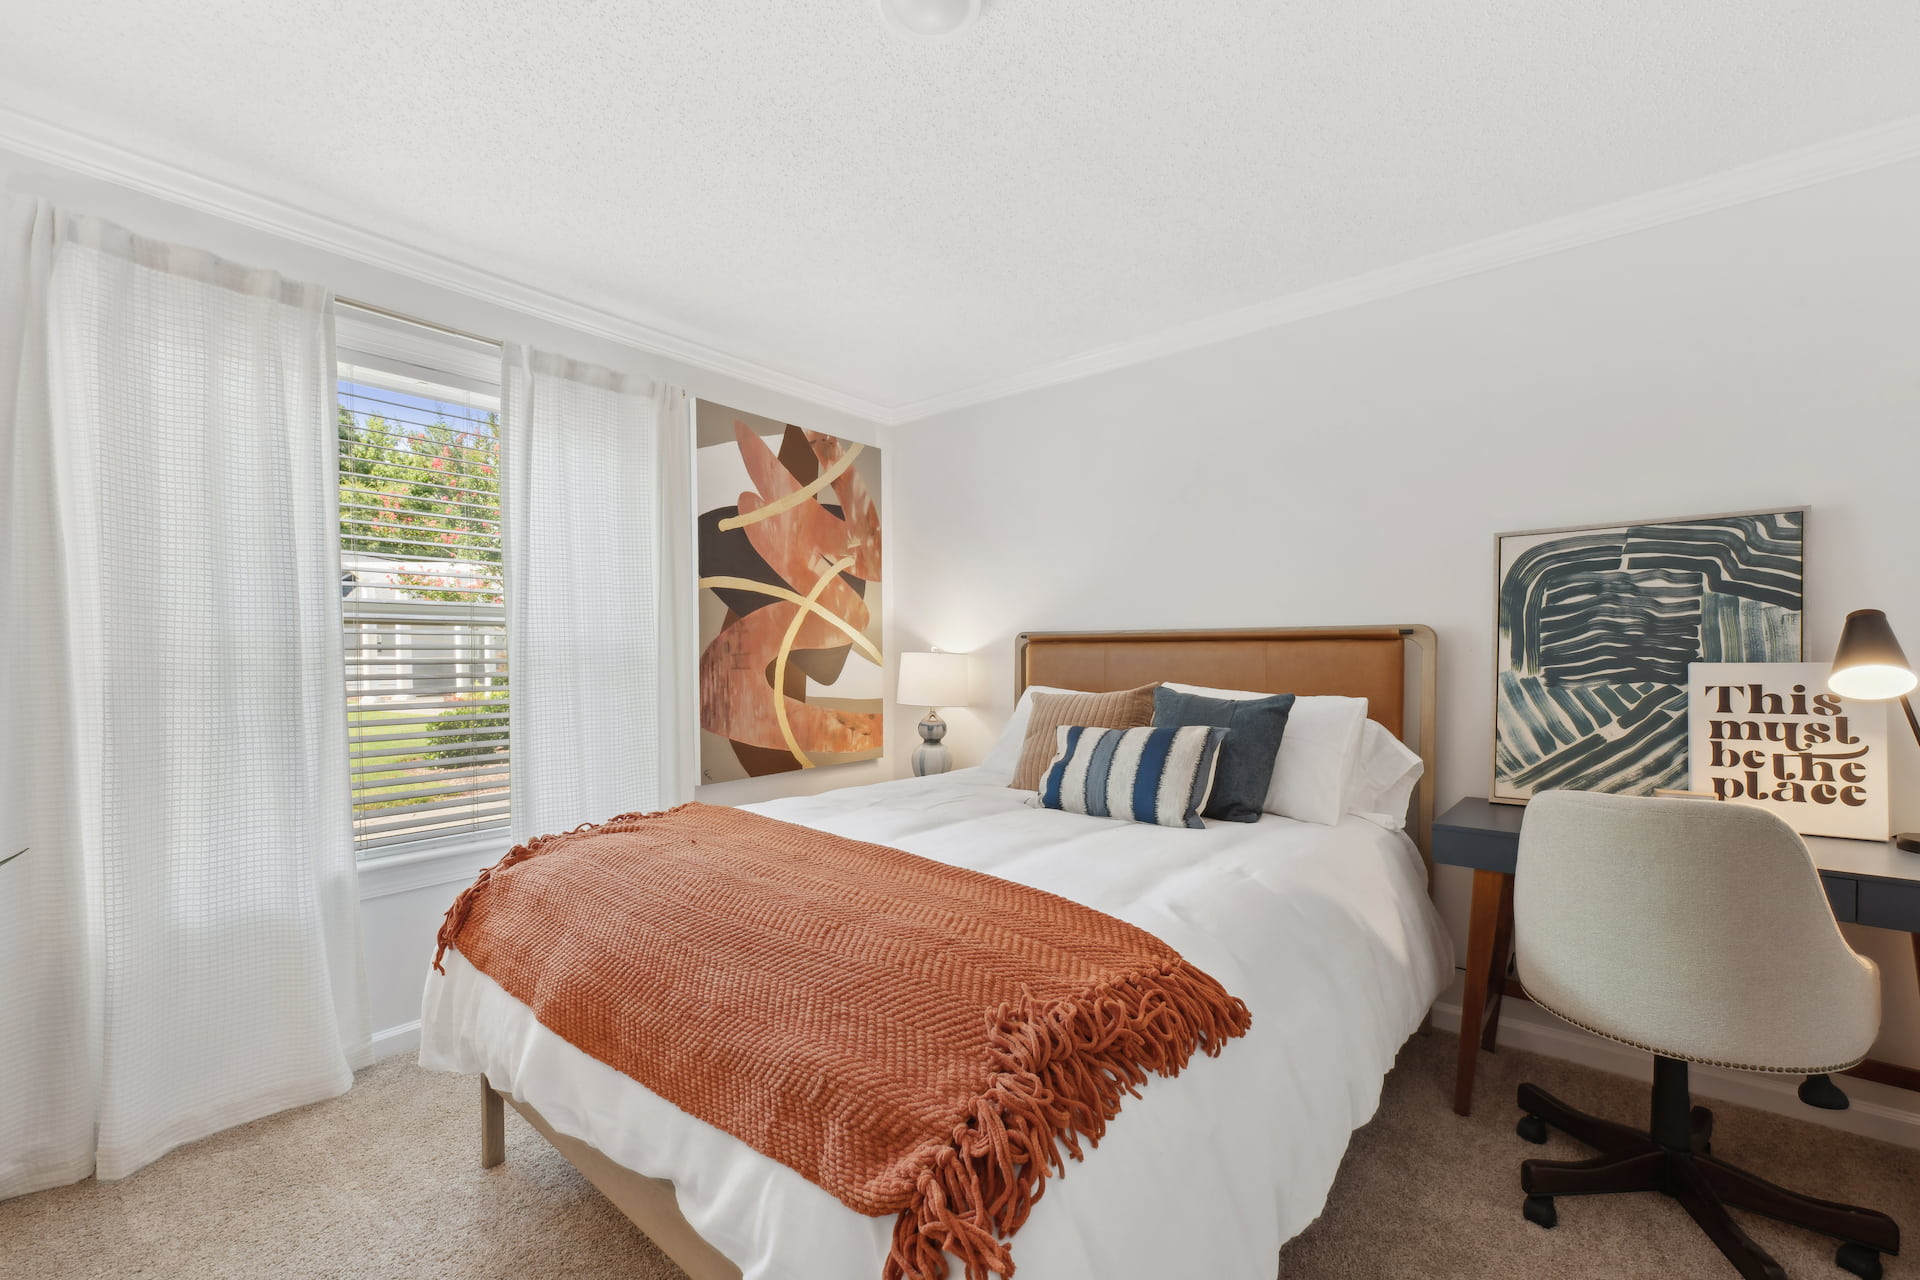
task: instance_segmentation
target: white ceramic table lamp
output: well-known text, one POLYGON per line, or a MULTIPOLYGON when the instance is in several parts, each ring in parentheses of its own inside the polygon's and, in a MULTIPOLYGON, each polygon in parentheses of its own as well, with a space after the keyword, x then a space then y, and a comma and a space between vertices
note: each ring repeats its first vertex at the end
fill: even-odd
POLYGON ((942 742, 947 726, 935 709, 942 706, 965 706, 968 702, 968 659, 964 654, 937 652, 907 652, 900 655, 897 696, 901 704, 927 706, 927 715, 917 725, 922 742, 911 757, 915 776, 944 773, 952 767, 951 753, 942 742))

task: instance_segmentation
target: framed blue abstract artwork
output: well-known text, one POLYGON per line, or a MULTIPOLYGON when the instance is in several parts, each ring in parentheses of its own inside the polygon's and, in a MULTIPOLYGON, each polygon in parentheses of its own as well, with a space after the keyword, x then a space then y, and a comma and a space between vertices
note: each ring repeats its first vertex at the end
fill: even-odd
POLYGON ((1497 534, 1496 693, 1492 800, 1522 804, 1538 790, 1573 789, 1638 794, 1686 786, 1688 774, 1687 680, 1689 662, 1797 662, 1801 659, 1806 507, 1595 527, 1497 534))

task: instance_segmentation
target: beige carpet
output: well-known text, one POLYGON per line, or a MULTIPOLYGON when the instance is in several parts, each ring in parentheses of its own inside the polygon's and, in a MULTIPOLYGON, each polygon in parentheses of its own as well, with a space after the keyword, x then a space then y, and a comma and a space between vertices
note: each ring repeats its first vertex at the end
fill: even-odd
MULTIPOLYGON (((40 1280, 298 1277, 389 1280, 680 1280, 680 1273, 510 1110, 508 1164, 488 1173, 476 1168, 477 1104, 472 1080, 429 1074, 397 1059, 366 1071, 347 1097, 244 1127, 183 1149, 118 1184, 87 1183, 0 1203, 0 1277, 40 1280)), ((1447 1105, 1453 1038, 1437 1034, 1411 1041, 1389 1081, 1381 1114, 1355 1137, 1324 1216, 1281 1254, 1286 1280, 1500 1280, 1543 1277, 1583 1280, 1663 1280, 1734 1275, 1675 1205, 1653 1195, 1563 1201, 1559 1228, 1544 1232, 1521 1219, 1517 1162, 1536 1151, 1513 1136, 1512 1087, 1528 1078, 1584 1108, 1638 1123, 1646 1106, 1644 1085, 1511 1050, 1482 1060, 1480 1104, 1471 1120, 1454 1117, 1447 1105)), ((1797 1188, 1882 1209, 1898 1217, 1920 1249, 1920 1154, 1758 1112, 1717 1106, 1716 1152, 1797 1188)), ((1843 1279, 1824 1241, 1789 1228, 1749 1219, 1752 1231, 1796 1277, 1843 1279)), ((1569 1158, 1580 1150, 1557 1136, 1544 1153, 1569 1158)), ((1887 1276, 1920 1275, 1920 1264, 1890 1262, 1887 1276)))
MULTIPOLYGON (((1436 1034, 1410 1040, 1386 1084, 1382 1107, 1372 1122, 1356 1133, 1322 1218, 1283 1249, 1281 1275, 1288 1280, 1346 1280, 1389 1276, 1399 1280, 1694 1280, 1739 1280, 1733 1270, 1675 1202, 1659 1194, 1560 1199, 1558 1227, 1544 1231, 1523 1219, 1518 1165, 1524 1158, 1585 1159, 1592 1151, 1557 1133, 1541 1148, 1516 1137, 1515 1087, 1528 1080, 1581 1110, 1640 1127, 1648 1120, 1652 1060, 1644 1083, 1509 1049, 1480 1058, 1473 1116, 1461 1119, 1450 1110, 1456 1039, 1436 1034)), ((1920 1253, 1920 1152, 1845 1134, 1804 1121, 1700 1099, 1715 1111, 1714 1154, 1795 1190, 1877 1209, 1893 1216, 1920 1253)), ((1818 1236, 1742 1214, 1742 1226, 1797 1280, 1849 1280, 1832 1262, 1834 1246, 1818 1236)), ((1920 1276, 1920 1264, 1888 1260, 1887 1277, 1920 1276)))

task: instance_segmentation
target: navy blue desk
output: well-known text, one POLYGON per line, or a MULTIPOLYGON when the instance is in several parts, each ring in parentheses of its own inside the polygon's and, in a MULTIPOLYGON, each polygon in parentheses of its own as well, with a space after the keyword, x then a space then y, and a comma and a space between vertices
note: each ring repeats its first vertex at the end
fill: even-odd
MULTIPOLYGON (((1471 798, 1459 801, 1434 821, 1432 844, 1434 863, 1472 868, 1474 874, 1454 1104, 1457 1114, 1469 1115, 1478 1051, 1494 1049, 1503 997, 1526 998, 1510 975, 1514 871, 1524 807, 1471 798)), ((1912 933, 1916 967, 1920 972, 1920 855, 1905 853, 1890 843, 1819 837, 1806 838, 1837 920, 1912 933)), ((1868 1059, 1847 1074, 1920 1090, 1920 1071, 1868 1059)))

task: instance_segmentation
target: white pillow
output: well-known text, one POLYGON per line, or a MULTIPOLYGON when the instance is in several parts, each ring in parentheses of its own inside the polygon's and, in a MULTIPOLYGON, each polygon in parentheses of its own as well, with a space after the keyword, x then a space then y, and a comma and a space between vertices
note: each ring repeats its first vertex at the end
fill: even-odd
MULTIPOLYGON (((1277 755, 1273 778, 1263 808, 1266 812, 1325 825, 1336 825, 1347 809, 1349 783, 1360 747, 1368 706, 1366 698, 1331 696, 1298 696, 1290 712, 1277 755)), ((1168 688, 1220 699, 1241 700, 1269 697, 1273 694, 1168 683, 1168 688)))
POLYGON ((1012 777, 1019 762, 1032 710, 1032 698, 1035 693, 1062 693, 1075 691, 1046 686, 1029 686, 1023 692, 999 737, 981 760, 979 767, 1012 777))
POLYGON ((1347 797, 1346 812, 1358 815, 1389 830, 1403 830, 1412 795, 1424 771, 1424 763, 1420 756, 1377 722, 1368 719, 1364 724, 1347 797))

